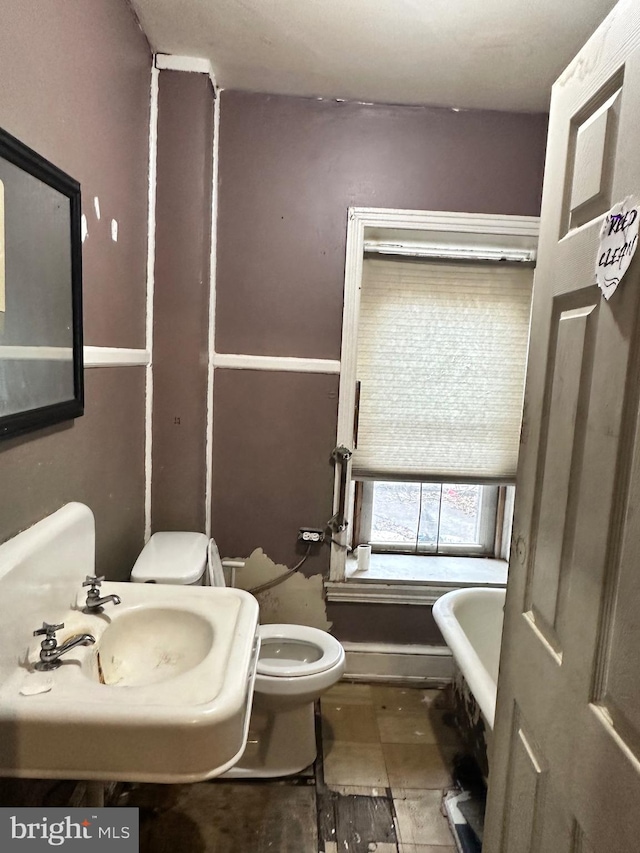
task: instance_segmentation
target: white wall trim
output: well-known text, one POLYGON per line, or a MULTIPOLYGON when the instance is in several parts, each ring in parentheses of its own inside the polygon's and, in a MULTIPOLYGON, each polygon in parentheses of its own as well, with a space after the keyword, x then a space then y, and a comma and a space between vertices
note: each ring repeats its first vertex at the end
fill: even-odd
POLYGON ((340 374, 340 361, 336 360, 289 357, 251 355, 247 354, 222 354, 214 353, 212 359, 213 366, 218 368, 295 372, 333 374, 340 374))
POLYGON ((217 96, 217 84, 210 60, 203 58, 169 54, 157 53, 155 56, 155 67, 160 70, 170 70, 195 73, 202 73, 207 74, 210 78, 217 96))
POLYGON ((343 679, 369 682, 373 681, 410 683, 416 686, 435 687, 442 686, 452 681, 454 670, 454 661, 450 650, 444 646, 378 644, 342 642, 346 655, 346 667, 343 679))
POLYGON ((0 359, 7 360, 36 360, 59 361, 71 361, 73 358, 73 347, 51 346, 34 346, 12 345, 2 345, 0 348, 0 359))
MULTIPOLYGON (((143 349, 108 347, 83 346, 83 364, 84 368, 119 366, 133 366, 149 364, 151 359, 149 350, 143 349)), ((73 357, 73 351, 71 347, 38 346, 18 346, 9 345, 0 347, 0 359, 63 361, 71 361, 73 357)))
POLYGON ((84 346, 84 368, 150 365, 151 361, 151 352, 147 349, 84 346))
POLYGON ((158 109, 159 75, 158 68, 154 66, 151 70, 150 102, 149 152, 148 197, 148 245, 146 275, 146 316, 145 343, 146 351, 152 355, 146 365, 145 389, 145 543, 150 538, 151 532, 152 443, 153 394, 153 328, 154 306, 156 229, 157 161, 158 137, 158 109))
MULTIPOLYGON (((366 229, 396 229, 420 232, 446 232, 523 238, 525 242, 537 237, 539 230, 539 217, 477 214, 449 212, 350 207, 348 212, 341 356, 341 369, 338 410, 337 444, 352 448, 356 385, 357 335, 359 316, 360 290, 366 229)), ((349 500, 345 514, 349 525, 343 533, 335 534, 331 547, 330 580, 341 581, 345 577, 346 552, 350 531, 352 506, 349 500)), ((334 514, 338 509, 340 470, 336 465, 334 488, 334 514)))
POLYGON ((325 586, 327 600, 333 602, 399 604, 431 606, 444 594, 460 587, 455 585, 410 584, 406 583, 340 582, 326 581, 325 586))
POLYGON ((217 91, 214 106, 214 124, 211 214, 209 307, 208 328, 207 410, 205 456, 205 534, 211 536, 212 491, 213 487, 213 398, 214 386, 215 322, 216 311, 217 253, 218 184, 219 164, 219 144, 221 100, 217 91))

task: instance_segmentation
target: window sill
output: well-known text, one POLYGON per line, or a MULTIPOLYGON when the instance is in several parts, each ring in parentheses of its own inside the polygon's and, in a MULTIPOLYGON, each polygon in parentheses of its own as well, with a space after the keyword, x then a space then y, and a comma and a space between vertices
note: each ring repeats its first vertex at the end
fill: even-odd
POLYGON ((366 572, 359 571, 355 557, 347 557, 345 580, 352 582, 429 583, 460 585, 464 586, 473 585, 506 586, 508 561, 478 557, 414 555, 391 553, 375 553, 371 555, 369 568, 366 572))
POLYGON ((328 581, 325 585, 328 601, 432 605, 440 596, 453 589, 471 586, 482 586, 502 588, 506 586, 508 563, 504 560, 450 556, 427 556, 391 554, 372 554, 369 569, 365 572, 359 571, 355 559, 348 558, 345 581, 339 582, 328 581))

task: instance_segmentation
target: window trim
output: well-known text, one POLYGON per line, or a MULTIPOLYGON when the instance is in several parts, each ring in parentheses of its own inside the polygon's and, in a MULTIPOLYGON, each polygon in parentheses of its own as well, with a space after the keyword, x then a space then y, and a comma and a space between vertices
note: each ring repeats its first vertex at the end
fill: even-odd
MULTIPOLYGON (((539 217, 474 214, 375 208, 350 207, 348 211, 343 314, 340 383, 338 408, 337 445, 352 448, 356 397, 357 334, 363 259, 366 239, 384 240, 386 231, 397 244, 397 232, 402 231, 416 237, 415 244, 426 246, 422 251, 424 256, 449 243, 457 247, 467 244, 466 250, 477 253, 503 245, 507 251, 520 249, 535 252, 539 230, 539 217)), ((354 497, 352 484, 345 509, 346 529, 333 535, 331 546, 330 580, 336 582, 344 581, 347 549, 352 533, 354 497)), ((334 484, 334 514, 339 511, 340 466, 336 465, 334 484)), ((347 482, 351 483, 351 461, 348 460, 347 482)))

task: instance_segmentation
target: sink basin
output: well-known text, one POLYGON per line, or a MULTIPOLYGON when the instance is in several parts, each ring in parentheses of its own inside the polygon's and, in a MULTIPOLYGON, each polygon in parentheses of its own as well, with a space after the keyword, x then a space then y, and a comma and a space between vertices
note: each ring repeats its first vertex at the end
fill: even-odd
POLYGON ((192 669, 203 661, 212 650, 214 641, 214 630, 210 621, 190 611, 154 607, 132 610, 123 614, 103 631, 96 656, 96 666, 94 673, 102 684, 116 686, 139 686, 159 683, 175 677, 192 669))
POLYGON ((236 589, 105 582, 101 594, 120 596, 121 605, 107 604, 101 614, 83 614, 85 593, 80 587, 86 573, 93 573, 93 564, 86 563, 86 548, 78 547, 70 533, 79 525, 83 537, 87 536, 86 507, 76 504, 64 508, 0 547, 0 670, 0 776, 184 783, 211 778, 225 772, 241 757, 246 741, 258 650, 258 605, 250 594, 236 589), (41 643, 31 633, 44 620, 66 626, 56 634, 59 644, 79 632, 93 634, 95 645, 75 647, 61 658, 62 666, 52 671, 34 671, 41 643), (21 539, 44 525, 35 538, 21 539), (72 575, 73 584, 66 583, 65 573, 72 575))

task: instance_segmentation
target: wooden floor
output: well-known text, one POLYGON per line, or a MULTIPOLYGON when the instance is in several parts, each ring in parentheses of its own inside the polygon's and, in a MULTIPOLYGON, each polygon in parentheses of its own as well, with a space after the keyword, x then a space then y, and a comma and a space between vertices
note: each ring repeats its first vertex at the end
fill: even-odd
POLYGON ((210 782, 181 786, 136 785, 125 792, 121 805, 140 806, 140 853, 345 853, 453 853, 456 847, 441 808, 443 792, 450 786, 453 758, 460 748, 444 695, 439 691, 340 683, 322 697, 317 727, 320 754, 314 766, 297 777, 275 781, 210 782))

